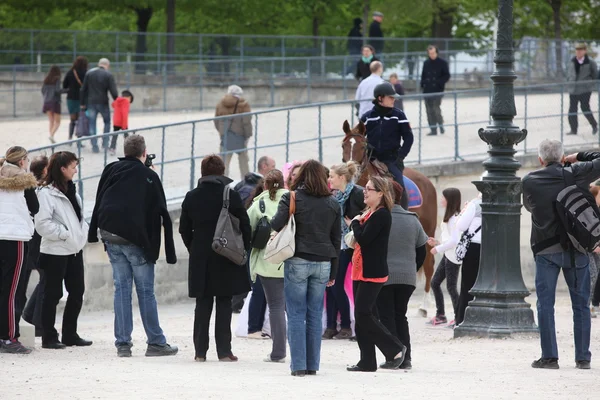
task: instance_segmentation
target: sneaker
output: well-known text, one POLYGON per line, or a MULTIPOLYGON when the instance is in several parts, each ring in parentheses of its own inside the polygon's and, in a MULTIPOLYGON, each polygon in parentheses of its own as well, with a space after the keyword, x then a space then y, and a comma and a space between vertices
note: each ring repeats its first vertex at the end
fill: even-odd
POLYGON ((349 328, 342 328, 337 335, 334 336, 334 339, 345 340, 347 340, 351 338, 352 336, 352 330, 349 328))
POLYGON ((206 357, 196 356, 195 358, 195 362, 206 362, 206 357))
POLYGON ((247 336, 248 339, 255 339, 262 340, 269 339, 269 336, 259 331, 251 333, 250 332, 247 336))
POLYGON ((438 315, 426 323, 433 326, 436 326, 443 325, 448 323, 447 318, 443 315, 438 315))
POLYGON ((277 360, 272 359, 270 354, 262 361, 272 363, 285 363, 285 357, 277 360))
POLYGON ((145 356, 147 357, 170 356, 177 355, 178 349, 176 346, 172 346, 168 344, 161 345, 153 344, 149 344, 146 351, 145 356))
POLYGON ((594 135, 598 133, 598 126, 594 126, 593 128, 592 126, 592 134, 594 134, 594 135))
POLYGON ((439 127, 441 135, 442 134, 446 133, 445 132, 445 129, 443 125, 440 125, 439 127))
POLYGON ((405 359, 403 363, 400 365, 399 369, 404 370, 410 370, 412 369, 412 365, 411 360, 409 360, 405 359))
POLYGON ((578 369, 587 370, 591 369, 590 361, 586 360, 579 360, 581 361, 576 361, 576 368, 578 369))
POLYGON ((4 341, 0 341, 0 353, 15 354, 30 354, 32 351, 32 349, 24 346, 19 341, 15 339, 15 340, 4 341))
POLYGON ((401 353, 401 356, 390 361, 387 361, 379 366, 383 369, 388 369, 392 370, 399 369, 402 364, 404 363, 406 354, 406 346, 403 346, 401 353))
POLYGON ((49 136, 49 139, 52 144, 55 144, 56 142, 54 138, 55 137, 49 136))
POLYGON ((431 132, 426 135, 429 136, 436 136, 437 134, 437 132, 433 130, 431 132))
POLYGON ((323 334, 322 337, 322 339, 327 339, 325 340, 333 339, 337 334, 338 336, 338 332, 336 329, 328 328, 327 328, 323 334))
POLYGON ((125 345, 121 345, 117 346, 117 356, 120 357, 130 357, 132 356, 131 345, 129 345, 123 344, 125 345))
POLYGON ((530 365, 534 368, 539 369, 559 369, 558 359, 548 358, 541 358, 535 361, 530 365))
POLYGON ((452 329, 454 329, 456 325, 455 320, 452 320, 448 323, 447 328, 452 329))

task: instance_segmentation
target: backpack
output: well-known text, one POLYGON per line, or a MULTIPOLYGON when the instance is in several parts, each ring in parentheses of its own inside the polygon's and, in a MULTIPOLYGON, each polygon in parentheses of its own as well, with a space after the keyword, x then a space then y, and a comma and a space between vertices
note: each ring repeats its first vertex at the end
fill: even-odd
POLYGON ((228 259, 238 265, 245 265, 247 260, 247 255, 244 244, 243 237, 240 227, 240 222, 238 218, 230 214, 229 209, 229 202, 230 188, 226 185, 223 192, 223 205, 217 223, 213 239, 212 248, 216 253, 228 259))
POLYGON ((270 238, 271 232, 271 226, 268 217, 264 215, 266 208, 265 204, 264 199, 259 199, 259 206, 260 210, 263 215, 259 221, 254 231, 252 241, 252 247, 259 250, 265 248, 270 238))
POLYGON ((561 223, 561 245, 565 250, 569 248, 584 253, 592 252, 600 243, 600 212, 593 196, 590 192, 576 185, 575 179, 570 166, 563 168, 563 177, 566 187, 559 193, 555 202, 555 211, 561 223))

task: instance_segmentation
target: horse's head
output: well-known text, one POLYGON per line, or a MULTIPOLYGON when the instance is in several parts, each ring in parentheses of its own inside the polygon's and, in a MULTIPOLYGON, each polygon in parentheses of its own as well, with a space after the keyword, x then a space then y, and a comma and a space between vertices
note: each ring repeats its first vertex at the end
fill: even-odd
POLYGON ((359 164, 363 161, 367 147, 366 130, 365 126, 361 120, 358 124, 351 130, 347 119, 343 125, 343 131, 345 132, 345 136, 342 142, 343 156, 342 162, 353 161, 359 164))

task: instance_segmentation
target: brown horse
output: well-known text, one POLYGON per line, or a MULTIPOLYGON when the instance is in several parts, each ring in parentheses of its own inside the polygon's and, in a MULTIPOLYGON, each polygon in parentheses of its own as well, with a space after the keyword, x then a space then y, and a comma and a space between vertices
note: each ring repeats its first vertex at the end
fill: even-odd
MULTIPOLYGON (((362 121, 353 129, 351 129, 347 120, 343 123, 343 130, 346 135, 342 141, 343 157, 344 162, 352 160, 360 166, 359 173, 358 185, 364 186, 371 175, 388 175, 387 168, 382 163, 376 162, 372 162, 366 157, 367 147, 366 129, 362 121)), ((423 199, 422 205, 417 208, 410 208, 411 211, 416 213, 426 233, 430 237, 434 237, 437 223, 437 193, 435 188, 431 181, 423 174, 415 170, 408 168, 404 168, 404 175, 413 181, 418 187, 422 195, 423 199)), ((425 287, 425 297, 424 302, 419 311, 421 315, 427 317, 427 309, 428 295, 430 291, 430 285, 434 270, 434 257, 430 252, 430 248, 428 244, 426 258, 423 265, 422 271, 424 272, 426 280, 425 287)))

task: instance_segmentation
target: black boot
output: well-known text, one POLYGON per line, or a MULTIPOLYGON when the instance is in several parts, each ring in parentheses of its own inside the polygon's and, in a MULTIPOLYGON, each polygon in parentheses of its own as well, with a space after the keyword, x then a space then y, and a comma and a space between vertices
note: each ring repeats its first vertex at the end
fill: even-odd
POLYGON ((73 139, 76 123, 75 119, 70 121, 69 130, 69 134, 68 139, 71 140, 73 139))

